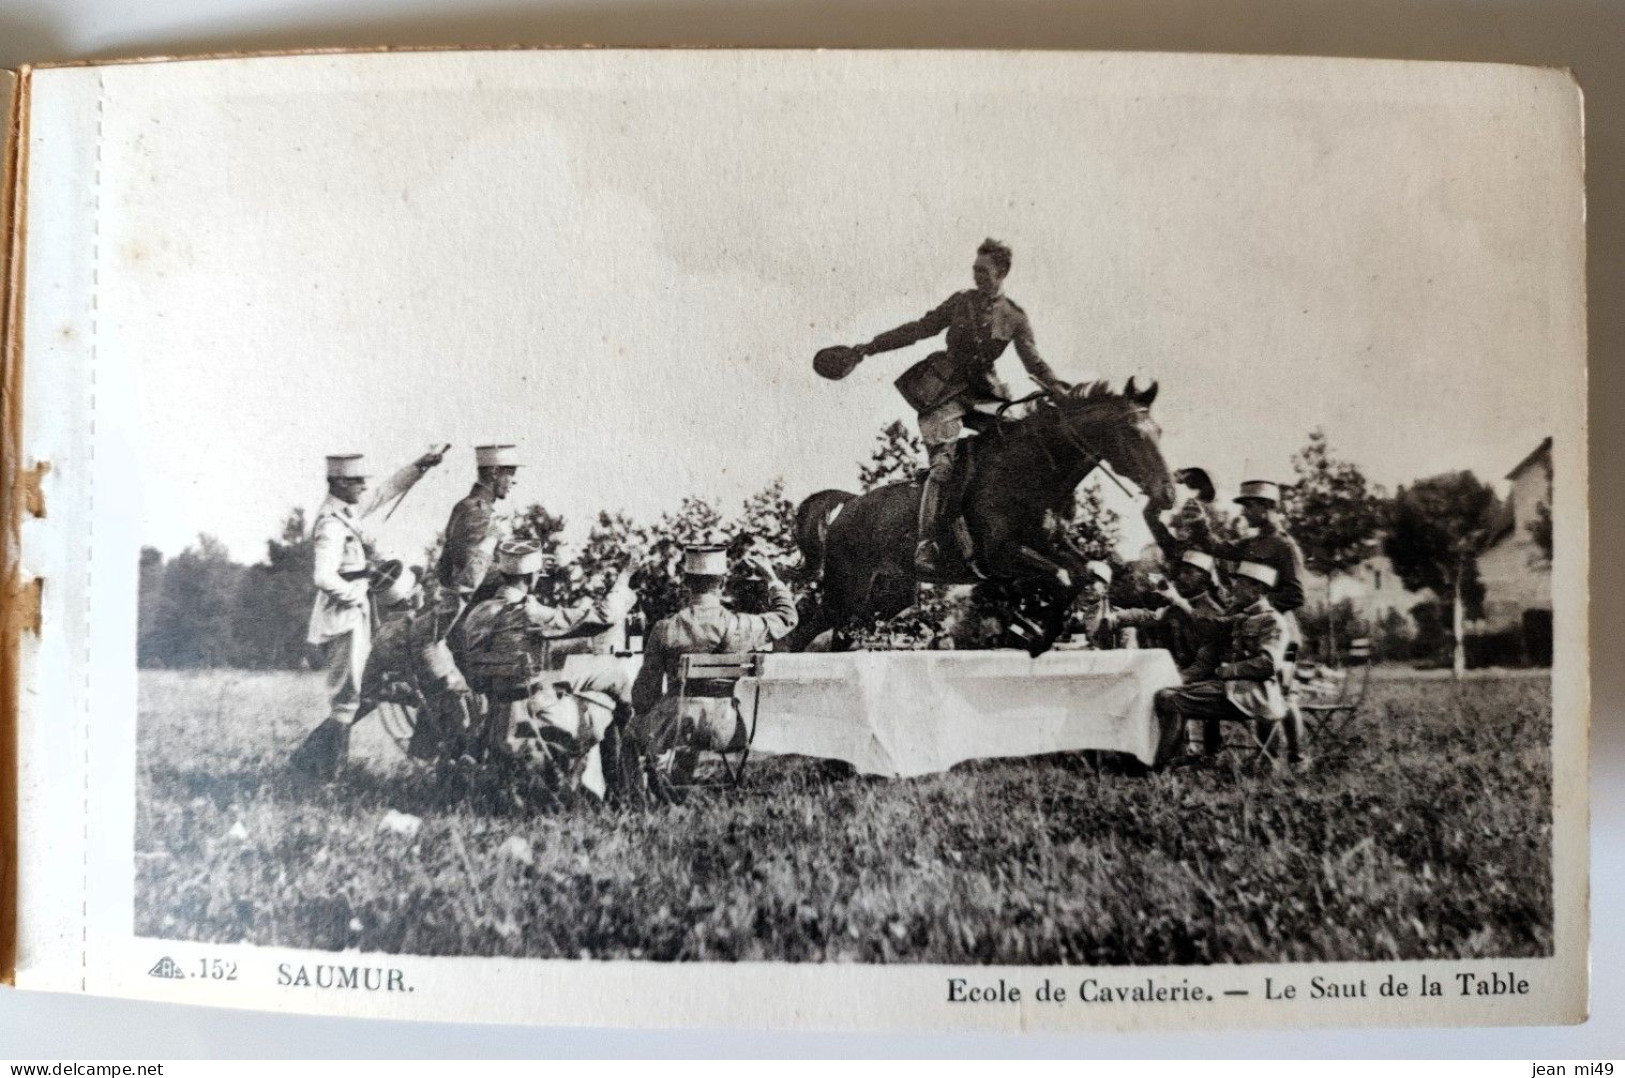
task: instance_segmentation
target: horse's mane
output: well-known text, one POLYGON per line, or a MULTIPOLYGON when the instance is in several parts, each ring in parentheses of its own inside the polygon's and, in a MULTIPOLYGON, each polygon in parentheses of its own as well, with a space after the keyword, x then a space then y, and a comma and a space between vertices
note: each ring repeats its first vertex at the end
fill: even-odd
POLYGON ((1054 426, 1057 419, 1088 420, 1097 412, 1125 415, 1148 406, 1148 401, 1142 399, 1142 392, 1155 396, 1154 387, 1139 391, 1131 378, 1123 390, 1115 390, 1105 379, 1078 385, 1061 395, 1046 395, 1036 398, 1030 411, 1021 416, 1002 419, 996 429, 1000 433, 1018 436, 1043 432, 1054 426))

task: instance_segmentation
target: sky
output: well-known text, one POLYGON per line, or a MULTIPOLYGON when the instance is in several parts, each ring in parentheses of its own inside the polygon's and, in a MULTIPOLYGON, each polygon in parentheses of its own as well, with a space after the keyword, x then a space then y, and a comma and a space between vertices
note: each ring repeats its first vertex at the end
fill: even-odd
MULTIPOLYGON (((826 487, 853 487, 880 427, 909 413, 890 382, 935 342, 870 359, 840 383, 818 379, 810 358, 823 345, 863 341, 969 286, 976 244, 993 235, 1015 249, 1006 292, 1029 312, 1040 350, 1062 378, 1157 379, 1156 416, 1170 466, 1207 466, 1227 496, 1243 478, 1290 479, 1290 457, 1313 427, 1384 486, 1460 467, 1498 479, 1553 430, 1555 361, 1570 344, 1561 317, 1575 284, 1578 226, 1548 194, 1578 179, 1574 132, 1551 122, 1570 86, 1560 77, 1488 67, 1087 54, 665 53, 290 58, 236 65, 226 77, 200 63, 110 70, 105 97, 101 249, 102 356, 140 371, 142 541, 173 555, 206 531, 252 561, 292 507, 320 504, 324 453, 365 452, 380 476, 441 441, 455 447, 381 530, 387 548, 421 550, 473 479, 472 445, 513 441, 524 459, 513 505, 539 501, 566 518, 577 541, 600 507, 651 519, 693 493, 731 508, 779 476, 794 500, 826 487)), ((1012 351, 1000 369, 1018 393, 1030 388, 1012 351)))

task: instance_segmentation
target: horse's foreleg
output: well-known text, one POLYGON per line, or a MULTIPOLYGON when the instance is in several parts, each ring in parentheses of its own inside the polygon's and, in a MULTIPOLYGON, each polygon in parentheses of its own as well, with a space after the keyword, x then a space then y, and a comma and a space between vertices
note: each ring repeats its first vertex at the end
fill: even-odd
POLYGON ((1054 582, 1059 594, 1046 608, 1042 624, 1042 635, 1028 646, 1029 653, 1035 658, 1050 649, 1065 629, 1066 614, 1083 588, 1082 571, 1072 570, 1033 548, 1022 544, 1016 544, 1012 552, 1025 564, 1036 569, 1054 582))
POLYGON ((1068 567, 1026 544, 1012 544, 1011 554, 1016 562, 1037 571, 1041 575, 1053 581, 1063 592, 1076 590, 1075 577, 1079 575, 1077 569, 1068 567))

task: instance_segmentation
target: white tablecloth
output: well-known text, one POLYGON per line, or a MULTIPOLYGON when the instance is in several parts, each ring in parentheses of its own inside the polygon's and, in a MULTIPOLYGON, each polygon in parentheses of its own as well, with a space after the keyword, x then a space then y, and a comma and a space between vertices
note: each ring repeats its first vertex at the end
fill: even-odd
POLYGON ((912 776, 944 771, 961 761, 1089 749, 1127 752, 1149 765, 1154 759, 1158 735, 1152 705, 1155 690, 1179 684, 1177 667, 1163 650, 1053 651, 1033 660, 1020 651, 872 652, 766 655, 761 679, 741 681, 738 691, 748 722, 756 688, 760 685, 760 709, 753 750, 846 760, 864 774, 912 776))
MULTIPOLYGON (((1157 689, 1180 684, 1177 669, 1168 652, 1160 650, 1052 651, 1034 660, 1018 650, 977 651, 917 651, 781 654, 764 655, 761 679, 743 679, 735 690, 748 724, 759 684, 760 706, 753 751, 844 760, 866 775, 912 776, 941 772, 965 760, 1023 756, 1088 749, 1126 752, 1149 764, 1154 760, 1158 734, 1151 701, 1157 689)), ((566 659, 564 675, 575 678, 596 670, 635 678, 640 658, 577 654, 566 659)))

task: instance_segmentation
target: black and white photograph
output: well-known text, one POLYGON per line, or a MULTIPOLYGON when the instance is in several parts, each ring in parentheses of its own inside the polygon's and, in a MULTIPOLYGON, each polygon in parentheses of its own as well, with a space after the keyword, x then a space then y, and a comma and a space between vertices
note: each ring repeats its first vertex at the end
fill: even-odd
POLYGON ((98 404, 132 416, 97 450, 139 481, 118 498, 133 537, 113 574, 130 587, 135 698, 129 924, 139 940, 284 949, 283 988, 415 958, 542 960, 600 966, 951 967, 967 992, 1020 968, 1060 969, 1081 1003, 1111 1003, 1219 968, 1329 963, 1314 998, 1368 1000, 1379 978, 1360 964, 1468 962, 1437 973, 1450 997, 1503 994, 1508 961, 1553 959, 1585 868, 1554 822, 1563 782, 1583 782, 1585 703, 1553 671, 1584 672, 1585 375, 1578 94, 1565 73, 1480 65, 1073 54, 679 53, 288 57, 244 62, 213 83, 206 62, 100 85, 99 356, 98 404))

